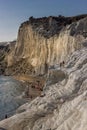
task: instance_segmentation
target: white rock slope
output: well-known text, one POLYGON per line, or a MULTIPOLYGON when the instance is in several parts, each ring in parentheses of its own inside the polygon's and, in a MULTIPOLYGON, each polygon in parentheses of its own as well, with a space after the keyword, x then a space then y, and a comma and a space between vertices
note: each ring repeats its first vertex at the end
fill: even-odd
MULTIPOLYGON (((37 22, 33 22, 32 25, 29 21, 22 24, 19 29, 18 34, 17 42, 16 46, 14 50, 11 54, 8 55, 8 60, 7 58, 8 63, 8 67, 12 66, 12 64, 14 69, 15 67, 17 71, 18 69, 17 73, 20 73, 19 65, 18 67, 18 63, 19 61, 21 65, 22 64, 21 61, 26 60, 27 66, 32 66, 31 72, 29 73, 29 70, 27 71, 28 68, 23 65, 23 68, 21 68, 25 70, 21 73, 31 74, 45 74, 46 72, 46 65, 48 66, 56 64, 66 59, 68 55, 69 55, 78 49, 82 47, 82 45, 81 43, 85 40, 87 33, 87 17, 83 18, 85 19, 81 19, 77 21, 71 23, 73 24, 67 24, 67 21, 66 23, 67 25, 65 26, 60 26, 60 24, 62 23, 58 24, 60 21, 55 20, 54 18, 52 19, 52 25, 49 24, 50 19, 49 18, 45 19, 49 21, 45 22, 42 22, 43 20, 43 18, 41 22, 38 19, 37 22), (57 30, 54 36, 49 33, 54 33, 57 28, 57 30), (42 31, 40 31, 41 29, 42 26, 42 31), (48 31, 47 28, 47 27, 49 27, 48 31), (56 22, 54 25, 53 23, 55 22, 56 22), (44 23, 46 27, 44 27, 44 23), (16 66, 13 65, 16 64, 16 66), (61 29, 59 28, 61 27, 61 29), (44 36, 45 35, 47 36, 44 36)), ((36 20, 35 18, 34 21, 36 20)))
MULTIPOLYGON (((77 51, 72 54, 71 57, 70 56, 65 64, 65 67, 59 68, 56 67, 56 69, 61 69, 67 76, 63 80, 58 82, 58 83, 48 86, 45 87, 43 92, 43 96, 42 97, 38 97, 29 104, 29 103, 26 104, 20 107, 17 114, 10 118, 2 121, 0 123, 0 127, 5 129, 8 130, 87 130, 87 49, 85 46, 84 48, 77 51), (18 112, 23 111, 25 112, 20 113, 18 112)), ((86 41, 84 41, 85 43, 86 46, 86 41)))

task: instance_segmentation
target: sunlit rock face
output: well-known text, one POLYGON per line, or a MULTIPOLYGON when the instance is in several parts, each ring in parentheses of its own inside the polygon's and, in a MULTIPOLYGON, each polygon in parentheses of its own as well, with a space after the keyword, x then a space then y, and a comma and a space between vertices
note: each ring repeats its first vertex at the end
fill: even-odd
MULTIPOLYGON (((44 86, 42 94, 35 99, 29 103, 25 104, 18 109, 16 115, 10 118, 4 120, 0 122, 0 127, 4 129, 11 130, 87 130, 87 18, 80 19, 69 22, 66 25, 66 21, 63 25, 57 23, 57 19, 52 19, 51 16, 50 21, 45 18, 45 25, 42 19, 39 19, 39 24, 35 18, 33 23, 32 18, 27 22, 21 25, 18 35, 17 43, 12 55, 7 56, 14 60, 7 66, 12 66, 14 70, 14 66, 15 64, 16 71, 20 73, 19 68, 23 71, 21 73, 25 72, 25 73, 30 71, 26 71, 31 67, 30 73, 42 74, 47 72, 47 78, 46 85, 44 86), (66 62, 60 67, 60 62, 66 62)), ((64 22, 64 17, 63 20, 64 22)))
MULTIPOLYGON (((83 46, 82 44, 85 38, 86 38, 87 26, 87 18, 85 18, 80 16, 79 18, 77 17, 72 18, 58 17, 60 18, 53 17, 43 18, 33 19, 35 18, 30 18, 30 20, 22 24, 19 29, 18 34, 17 44, 16 44, 14 52, 8 55, 8 66, 11 66, 15 64, 17 65, 17 62, 20 62, 20 60, 26 60, 26 62, 30 67, 31 65, 31 70, 27 71, 30 73, 39 74, 43 74, 47 72, 47 70, 48 66, 56 64, 64 60, 64 61, 66 60, 68 55, 71 55, 71 53, 78 49, 79 49, 83 46), (77 20, 72 20, 75 19, 77 20)), ((24 67, 25 70, 21 73, 27 73, 26 70, 28 68, 24 67)), ((17 68, 18 70, 18 67, 17 68)))
MULTIPOLYGON (((57 70, 56 74, 58 74, 60 76, 56 82, 56 83, 48 85, 45 86, 41 96, 34 99, 31 103, 27 103, 22 106, 18 109, 17 114, 10 118, 2 121, 0 123, 0 127, 5 129, 12 130, 86 130, 87 128, 87 47, 83 47, 83 48, 79 50, 74 52, 71 56, 69 56, 65 63, 64 67, 59 67, 59 65, 54 66, 54 69, 50 70, 49 69, 51 76, 48 76, 48 80, 46 81, 53 80, 52 75, 52 71, 54 75, 55 70, 56 72, 57 70), (60 77, 63 80, 59 80, 60 77), (64 78, 63 76, 64 74, 64 78), (21 114, 20 112, 21 110, 21 114)), ((87 42, 85 39, 85 44, 86 46, 87 42)))

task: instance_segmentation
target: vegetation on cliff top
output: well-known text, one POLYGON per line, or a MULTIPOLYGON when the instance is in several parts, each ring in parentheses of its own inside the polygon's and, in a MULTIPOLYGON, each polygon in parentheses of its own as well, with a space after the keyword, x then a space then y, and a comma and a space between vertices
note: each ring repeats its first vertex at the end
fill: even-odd
POLYGON ((25 22, 21 24, 20 28, 22 28, 24 26, 31 25, 35 31, 42 35, 43 36, 47 38, 49 38, 54 35, 56 34, 60 34, 59 33, 63 27, 66 27, 64 26, 74 23, 72 22, 76 22, 86 17, 87 17, 87 14, 83 14, 83 15, 74 16, 70 17, 66 17, 61 15, 57 16, 53 16, 38 18, 34 18, 32 15, 27 22, 26 20, 25 22))

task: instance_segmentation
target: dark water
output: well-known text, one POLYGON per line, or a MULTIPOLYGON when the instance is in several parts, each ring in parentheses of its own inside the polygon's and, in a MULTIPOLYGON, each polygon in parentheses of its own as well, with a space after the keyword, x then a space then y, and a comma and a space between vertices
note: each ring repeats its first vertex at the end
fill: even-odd
POLYGON ((26 101, 27 100, 22 98, 23 91, 24 93, 25 88, 21 83, 15 80, 10 77, 8 77, 0 76, 0 120, 5 118, 6 113, 8 117, 14 114, 16 110, 18 107, 26 102, 26 101))

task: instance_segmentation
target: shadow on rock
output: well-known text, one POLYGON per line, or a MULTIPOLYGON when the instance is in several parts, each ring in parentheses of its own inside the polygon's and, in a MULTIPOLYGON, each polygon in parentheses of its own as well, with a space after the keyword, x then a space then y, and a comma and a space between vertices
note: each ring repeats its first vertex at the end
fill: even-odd
POLYGON ((7 130, 4 128, 0 127, 0 130, 7 130))

